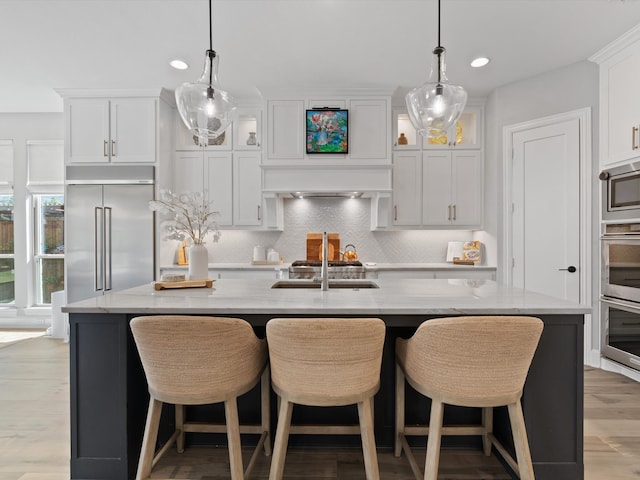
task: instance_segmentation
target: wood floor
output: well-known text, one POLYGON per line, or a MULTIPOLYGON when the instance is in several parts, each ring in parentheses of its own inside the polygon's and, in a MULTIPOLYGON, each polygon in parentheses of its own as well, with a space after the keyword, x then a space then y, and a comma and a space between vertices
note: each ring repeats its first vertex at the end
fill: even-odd
MULTIPOLYGON (((68 343, 48 337, 41 337, 12 343, 0 343, 0 480, 67 480, 69 476, 69 414, 68 343)), ((617 374, 590 368, 585 368, 585 480, 625 480, 640 479, 640 384, 617 374)), ((360 450, 314 451, 294 450, 287 455, 285 474, 287 480, 314 478, 356 480, 365 477, 360 450)), ((173 451, 163 458, 154 471, 153 478, 183 478, 213 480, 230 478, 226 449, 198 449, 192 448, 179 455, 173 451)), ((478 452, 459 452, 443 451, 439 479, 457 480, 472 479, 509 479, 495 457, 486 458, 478 452)), ((405 458, 395 459, 391 452, 382 451, 379 455, 381 479, 408 480, 414 479, 405 458)), ((261 456, 252 479, 268 479, 269 458, 261 456)), ((424 462, 424 452, 416 452, 420 463, 424 462)))

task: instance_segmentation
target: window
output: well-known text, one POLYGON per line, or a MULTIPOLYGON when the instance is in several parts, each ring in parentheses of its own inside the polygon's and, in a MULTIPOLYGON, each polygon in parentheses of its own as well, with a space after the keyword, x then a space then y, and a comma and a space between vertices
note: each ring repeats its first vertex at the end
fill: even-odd
POLYGON ((60 194, 40 194, 34 196, 35 217, 34 260, 36 271, 36 304, 43 305, 51 303, 51 293, 64 289, 64 196, 60 194))
POLYGON ((13 206, 14 204, 13 195, 0 195, 0 304, 12 303, 15 301, 14 246, 14 217, 13 206))

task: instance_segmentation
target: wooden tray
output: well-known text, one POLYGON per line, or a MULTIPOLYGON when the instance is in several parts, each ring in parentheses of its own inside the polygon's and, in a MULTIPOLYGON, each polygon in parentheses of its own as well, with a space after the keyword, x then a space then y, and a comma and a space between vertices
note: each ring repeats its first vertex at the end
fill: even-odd
POLYGON ((196 288, 201 287, 211 288, 213 284, 213 280, 209 279, 204 280, 189 280, 173 282, 154 282, 154 290, 170 289, 191 288, 196 288))

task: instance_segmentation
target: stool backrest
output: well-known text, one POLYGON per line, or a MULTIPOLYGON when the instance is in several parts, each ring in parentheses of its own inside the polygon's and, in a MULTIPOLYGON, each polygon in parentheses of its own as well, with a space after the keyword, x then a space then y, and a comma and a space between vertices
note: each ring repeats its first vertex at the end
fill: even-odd
POLYGON ((214 403, 233 398, 249 390, 257 381, 266 365, 268 355, 265 341, 258 339, 249 323, 238 318, 186 316, 145 316, 132 319, 130 324, 146 376, 150 392, 155 398, 164 402, 184 405, 214 403))
POLYGON ((381 363, 385 332, 385 322, 376 318, 275 318, 266 324, 273 387, 280 394, 285 394, 290 401, 301 404, 322 406, 351 404, 373 395, 379 388, 381 363))
POLYGON ((421 324, 411 339, 397 342, 398 360, 403 364, 410 384, 420 392, 432 398, 437 398, 446 403, 464 406, 491 406, 511 404, 521 397, 523 386, 543 329, 543 323, 539 318, 497 316, 493 317, 456 317, 427 320, 421 324))

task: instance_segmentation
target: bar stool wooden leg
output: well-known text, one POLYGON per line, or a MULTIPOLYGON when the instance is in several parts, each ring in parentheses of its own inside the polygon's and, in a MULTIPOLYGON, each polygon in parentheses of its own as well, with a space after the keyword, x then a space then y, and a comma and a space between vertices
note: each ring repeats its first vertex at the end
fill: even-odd
POLYGON ((493 431, 493 407, 484 407, 482 410, 482 423, 484 432, 482 438, 484 455, 491 456, 492 443, 491 445, 490 435, 493 431))
POLYGON ((262 431, 266 432, 266 436, 263 448, 266 456, 270 456, 272 452, 270 426, 271 422, 270 417, 270 369, 268 365, 267 365, 261 377, 261 421, 262 431))
POLYGON ((284 472, 284 465, 287 448, 293 405, 294 404, 284 399, 279 399, 280 407, 279 407, 277 427, 270 471, 269 480, 281 480, 284 472))
POLYGON ((405 419, 405 376, 400 366, 396 362, 396 377, 395 400, 395 428, 394 451, 394 457, 401 457, 402 447, 400 436, 404 435, 405 419))
POLYGON ((508 409, 516 454, 520 480, 533 480, 535 479, 526 431, 522 409, 520 401, 517 401, 516 403, 508 405, 508 409))
POLYGON ((149 478, 151 472, 157 438, 158 430, 163 403, 152 397, 150 399, 140 456, 138 466, 136 480, 143 480, 149 478))
POLYGON ((178 453, 184 453, 185 443, 184 420, 185 416, 185 409, 184 405, 175 405, 175 418, 176 430, 180 432, 176 440, 176 444, 178 453))
POLYGON ((243 468, 241 447, 239 426, 239 422, 237 406, 237 399, 235 398, 224 402, 229 455, 231 475, 232 480, 243 480, 243 468))
POLYGON ((364 460, 366 476, 367 480, 379 480, 379 470, 378 466, 373 424, 373 399, 369 398, 357 404, 359 417, 364 460))
POLYGON ((443 418, 444 406, 442 402, 432 399, 427 447, 425 466, 425 471, 424 480, 437 480, 439 463, 439 458, 441 442, 441 434, 443 418))

